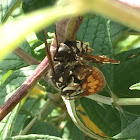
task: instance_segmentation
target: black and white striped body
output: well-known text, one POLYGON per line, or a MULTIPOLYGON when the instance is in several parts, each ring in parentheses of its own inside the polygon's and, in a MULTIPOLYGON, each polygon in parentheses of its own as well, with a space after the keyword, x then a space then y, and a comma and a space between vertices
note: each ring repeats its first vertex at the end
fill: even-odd
POLYGON ((67 96, 70 94, 72 94, 77 91, 76 84, 78 85, 81 81, 81 80, 77 78, 77 72, 75 71, 79 65, 80 60, 81 62, 80 66, 85 64, 83 58, 82 60, 82 56, 88 54, 92 52, 92 50, 88 45, 83 43, 84 42, 78 41, 66 41, 65 43, 61 43, 59 47, 57 52, 55 53, 54 58, 54 62, 57 63, 54 68, 56 73, 56 77, 53 77, 52 75, 52 81, 55 86, 59 89, 61 90, 61 94, 67 96))
POLYGON ((97 68, 88 64, 91 63, 89 62, 102 64, 107 63, 119 64, 119 61, 112 59, 109 58, 103 55, 91 55, 92 49, 86 44, 80 41, 66 41, 65 43, 61 43, 58 47, 54 56, 54 64, 55 62, 54 68, 56 75, 51 74, 53 84, 61 91, 61 95, 65 96, 66 99, 74 99, 79 98, 83 96, 87 96, 93 94, 94 94, 100 91, 104 88, 106 82, 103 73, 97 68))

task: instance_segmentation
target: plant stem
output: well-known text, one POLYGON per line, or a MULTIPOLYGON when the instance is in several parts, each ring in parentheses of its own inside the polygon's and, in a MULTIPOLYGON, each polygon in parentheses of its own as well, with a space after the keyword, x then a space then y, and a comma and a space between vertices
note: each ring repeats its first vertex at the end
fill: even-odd
MULTIPOLYGON (((140 105, 140 98, 118 98, 115 100, 115 104, 118 105, 128 105, 126 106, 131 105, 140 105)), ((104 103, 102 104, 112 105, 114 101, 113 100, 112 98, 99 95, 100 94, 93 94, 95 95, 86 96, 86 98, 88 98, 97 102, 104 103)))
POLYGON ((0 107, 0 121, 16 106, 27 94, 37 83, 39 79, 43 77, 46 72, 48 68, 48 59, 46 56, 43 60, 35 70, 33 74, 26 80, 14 94, 0 107))
POLYGON ((12 52, 24 61, 29 65, 38 65, 39 63, 39 61, 35 59, 35 58, 31 56, 22 49, 20 48, 18 48, 16 49, 12 52))

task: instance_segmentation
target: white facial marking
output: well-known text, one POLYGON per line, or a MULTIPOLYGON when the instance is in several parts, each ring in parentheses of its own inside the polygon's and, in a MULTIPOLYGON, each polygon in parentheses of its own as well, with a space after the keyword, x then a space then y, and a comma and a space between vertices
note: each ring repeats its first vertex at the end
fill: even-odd
POLYGON ((66 87, 63 89, 63 93, 65 91, 71 90, 75 90, 75 87, 66 87))
POLYGON ((61 82, 63 82, 63 77, 60 77, 59 80, 61 82))
POLYGON ((71 70, 69 75, 73 74, 72 73, 72 72, 71 70))
POLYGON ((56 85, 59 89, 59 83, 56 83, 56 85))
POLYGON ((82 45, 81 41, 77 41, 77 48, 78 48, 81 53, 82 51, 82 45))

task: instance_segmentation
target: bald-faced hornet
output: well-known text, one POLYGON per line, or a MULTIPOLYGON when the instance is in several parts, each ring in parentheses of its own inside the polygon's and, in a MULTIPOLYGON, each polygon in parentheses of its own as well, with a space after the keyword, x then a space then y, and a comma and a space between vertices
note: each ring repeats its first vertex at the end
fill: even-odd
POLYGON ((52 72, 51 75, 51 79, 53 84, 61 91, 61 95, 65 97, 67 99, 74 99, 93 94, 98 92, 102 90, 105 85, 105 79, 103 73, 97 68, 93 66, 89 66, 89 62, 97 63, 101 64, 106 63, 113 63, 118 65, 119 61, 111 59, 105 56, 95 56, 91 55, 92 49, 86 44, 80 41, 66 41, 65 43, 61 43, 56 50, 55 54, 54 55, 54 64, 55 76, 52 72))

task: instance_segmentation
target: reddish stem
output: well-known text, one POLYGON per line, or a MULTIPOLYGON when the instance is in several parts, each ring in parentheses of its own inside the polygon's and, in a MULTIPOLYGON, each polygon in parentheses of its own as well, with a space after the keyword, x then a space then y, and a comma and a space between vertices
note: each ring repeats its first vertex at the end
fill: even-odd
POLYGON ((37 83, 40 78, 42 78, 42 76, 46 73, 48 66, 48 59, 46 56, 44 59, 35 70, 33 74, 26 80, 14 94, 0 107, 0 121, 16 106, 27 94, 37 83))

